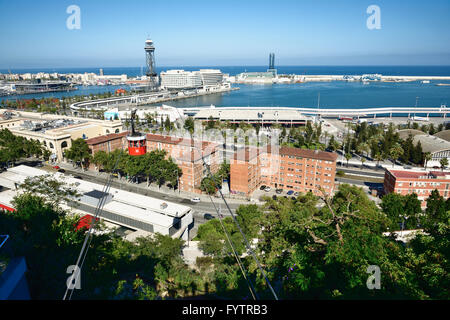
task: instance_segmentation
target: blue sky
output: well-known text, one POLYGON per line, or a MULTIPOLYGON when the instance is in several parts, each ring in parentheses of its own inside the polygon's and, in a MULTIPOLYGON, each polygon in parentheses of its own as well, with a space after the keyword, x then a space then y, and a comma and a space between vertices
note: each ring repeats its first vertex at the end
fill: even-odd
POLYGON ((450 1, 356 0, 239 0, 204 0, 130 0, 126 1, 110 0, 70 0, 46 1, 0 0, 0 68, 79 67, 139 66, 145 64, 143 46, 148 34, 154 40, 156 48, 156 63, 160 66, 192 66, 267 65, 269 52, 276 53, 276 65, 450 65, 450 1), (81 8, 81 30, 70 30, 66 28, 67 13, 66 8, 73 3, 81 8), (374 4, 381 8, 381 30, 370 30, 366 28, 367 7, 374 4))

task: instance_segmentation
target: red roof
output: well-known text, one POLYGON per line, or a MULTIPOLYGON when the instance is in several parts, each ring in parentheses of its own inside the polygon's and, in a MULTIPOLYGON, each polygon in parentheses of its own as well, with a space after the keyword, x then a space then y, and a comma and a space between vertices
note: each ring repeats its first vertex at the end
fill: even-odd
POLYGON ((127 132, 123 132, 121 133, 114 133, 96 137, 85 140, 88 145, 93 145, 103 143, 123 137, 127 135, 129 133, 127 132))
POLYGON ((446 175, 450 175, 450 172, 435 171, 423 172, 412 171, 400 170, 388 170, 393 176, 397 178, 414 179, 428 179, 445 178, 446 175))
MULTIPOLYGON (((282 146, 284 147, 279 147, 278 152, 279 156, 292 156, 305 158, 322 160, 331 161, 336 161, 338 157, 337 153, 318 150, 302 149, 303 148, 288 147, 282 146)), ((271 147, 268 145, 267 150, 268 153, 272 153, 271 147)))

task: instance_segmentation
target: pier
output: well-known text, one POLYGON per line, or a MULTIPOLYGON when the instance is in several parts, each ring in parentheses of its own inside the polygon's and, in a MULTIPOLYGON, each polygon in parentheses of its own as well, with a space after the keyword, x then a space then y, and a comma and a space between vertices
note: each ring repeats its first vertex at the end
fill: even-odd
POLYGON ((152 104, 188 98, 212 94, 227 92, 237 90, 240 88, 233 88, 230 86, 222 86, 218 87, 205 88, 197 90, 181 91, 164 91, 133 95, 86 101, 77 102, 70 105, 70 109, 74 112, 81 111, 89 111, 106 110, 111 107, 117 107, 120 105, 135 105, 135 106, 152 104))

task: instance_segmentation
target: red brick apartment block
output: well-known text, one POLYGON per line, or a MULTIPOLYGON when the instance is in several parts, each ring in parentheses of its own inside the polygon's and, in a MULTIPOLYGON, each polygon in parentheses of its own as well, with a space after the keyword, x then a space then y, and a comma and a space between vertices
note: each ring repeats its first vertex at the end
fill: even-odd
POLYGON ((208 174, 205 164, 209 166, 212 173, 216 173, 220 166, 220 155, 217 144, 209 142, 196 140, 192 140, 188 138, 182 138, 152 134, 147 134, 147 152, 154 150, 166 150, 168 154, 178 165, 182 170, 182 175, 180 178, 180 190, 190 192, 201 193, 200 187, 202 179, 208 174))
POLYGON ((446 199, 449 197, 450 181, 450 172, 442 171, 407 170, 394 170, 386 169, 384 180, 384 190, 386 194, 393 192, 405 195, 416 193, 421 203, 422 207, 426 207, 426 200, 434 189, 437 189, 441 195, 446 199))
POLYGON ((230 186, 233 193, 249 196, 261 185, 265 185, 274 188, 279 188, 287 191, 291 190, 305 193, 310 191, 317 195, 323 195, 319 190, 321 186, 327 194, 331 194, 334 190, 334 184, 336 169, 337 154, 333 153, 316 150, 311 150, 288 147, 272 148, 265 149, 261 149, 257 152, 246 149, 249 154, 242 157, 234 157, 230 165, 230 186))

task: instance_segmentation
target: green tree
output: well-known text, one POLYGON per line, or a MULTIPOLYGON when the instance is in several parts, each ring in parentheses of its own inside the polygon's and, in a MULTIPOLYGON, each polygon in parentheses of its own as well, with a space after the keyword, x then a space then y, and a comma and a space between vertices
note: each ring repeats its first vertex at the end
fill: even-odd
POLYGON ((425 228, 431 232, 435 232, 438 227, 440 222, 445 222, 448 217, 448 212, 446 209, 446 203, 443 197, 442 197, 437 189, 434 189, 427 200, 427 205, 423 219, 422 224, 425 228))
POLYGON ((214 180, 209 177, 204 177, 201 182, 201 184, 200 189, 210 195, 212 195, 216 193, 217 192, 217 188, 215 183, 214 180))
POLYGON ((72 144, 71 148, 67 149, 65 152, 65 157, 73 161, 83 169, 89 165, 89 162, 91 158, 91 150, 84 139, 80 138, 79 138, 75 140, 72 140, 72 144))
POLYGON ((348 168, 348 163, 349 161, 352 157, 353 156, 349 153, 345 153, 345 155, 344 155, 347 162, 347 166, 348 168))
POLYGON ((426 152, 424 155, 425 170, 427 167, 427 165, 430 160, 432 160, 432 156, 430 152, 426 152))
POLYGON ((194 121, 192 117, 187 117, 185 121, 183 126, 185 130, 187 130, 191 136, 192 139, 192 134, 193 136, 195 126, 194 121))
POLYGON ((443 158, 440 160, 441 170, 443 171, 448 165, 448 160, 447 158, 443 158))
POLYGON ((337 141, 335 139, 334 135, 331 135, 330 140, 329 140, 327 149, 330 151, 336 151, 338 149, 339 145, 337 141))
POLYGON ((393 168, 394 166, 396 161, 403 153, 403 148, 399 145, 401 144, 395 143, 389 150, 389 154, 391 158, 393 163, 393 168))
POLYGON ((419 223, 419 217, 422 212, 420 199, 419 201, 415 193, 408 195, 404 196, 396 193, 391 193, 384 196, 380 205, 384 213, 386 214, 390 221, 390 229, 393 231, 399 229, 400 224, 405 224, 405 228, 410 229, 415 229, 419 223))
POLYGON ((99 151, 97 151, 92 158, 92 162, 94 163, 98 170, 100 170, 100 167, 105 168, 109 160, 109 156, 108 155, 105 151, 101 150, 99 151))

